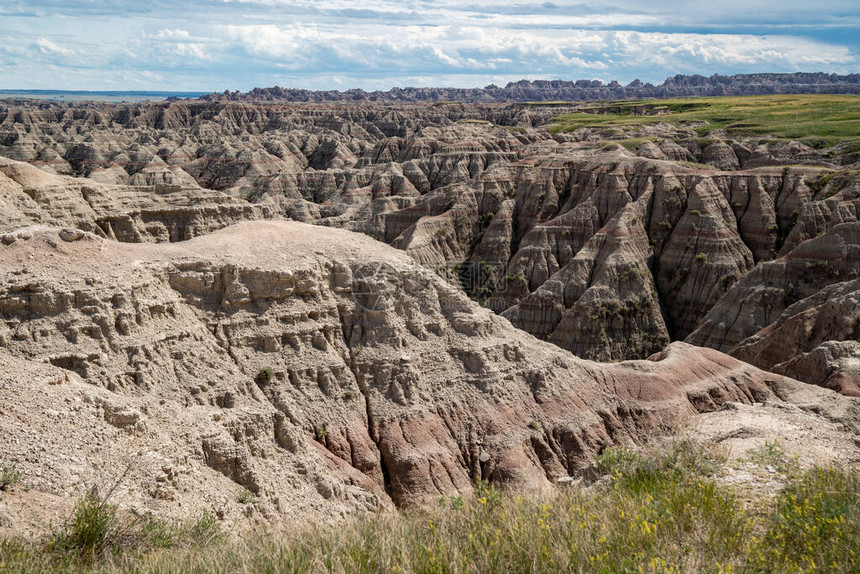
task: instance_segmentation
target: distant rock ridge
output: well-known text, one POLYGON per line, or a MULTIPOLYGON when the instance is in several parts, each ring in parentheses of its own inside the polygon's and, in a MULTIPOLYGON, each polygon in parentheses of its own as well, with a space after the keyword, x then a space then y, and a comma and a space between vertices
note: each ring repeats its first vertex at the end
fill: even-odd
POLYGON ((860 94, 860 74, 842 75, 819 73, 766 73, 725 76, 716 74, 709 77, 698 75, 678 75, 668 78, 660 85, 644 83, 637 79, 624 86, 615 80, 605 85, 601 80, 522 80, 500 87, 492 84, 482 88, 411 87, 369 92, 361 89, 318 91, 278 87, 255 88, 246 93, 238 91, 208 94, 199 98, 208 101, 228 101, 353 102, 359 101, 390 102, 449 101, 475 103, 578 101, 641 98, 670 98, 700 96, 731 96, 787 94, 860 94))

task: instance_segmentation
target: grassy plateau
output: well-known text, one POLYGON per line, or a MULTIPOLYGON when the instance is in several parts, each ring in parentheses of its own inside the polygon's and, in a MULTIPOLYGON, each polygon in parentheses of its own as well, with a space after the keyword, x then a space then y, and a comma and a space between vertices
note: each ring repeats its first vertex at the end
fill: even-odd
POLYGON ((606 104, 590 106, 592 113, 578 112, 558 116, 550 129, 556 133, 573 131, 584 127, 623 128, 667 123, 694 128, 701 138, 719 130, 732 138, 767 136, 782 139, 800 140, 814 147, 827 147, 858 139, 860 132, 860 96, 846 95, 779 95, 774 96, 726 97, 610 102, 606 104), (658 115, 638 115, 642 109, 663 111, 658 115))

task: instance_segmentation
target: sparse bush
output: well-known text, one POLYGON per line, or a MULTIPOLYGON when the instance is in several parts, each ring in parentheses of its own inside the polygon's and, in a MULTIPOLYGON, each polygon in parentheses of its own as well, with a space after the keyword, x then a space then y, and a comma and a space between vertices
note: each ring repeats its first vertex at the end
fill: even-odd
POLYGON ((117 516, 117 507, 109 502, 108 498, 99 496, 96 489, 92 489, 85 497, 76 503, 71 519, 65 527, 56 533, 52 544, 52 548, 63 553, 74 553, 86 558, 93 558, 101 555, 112 546, 121 544, 122 532, 117 516))
POLYGON ((325 424, 318 424, 314 429, 314 434, 316 441, 323 442, 328 435, 328 431, 325 424))
POLYGON ((204 511, 191 520, 181 525, 179 532, 180 536, 178 537, 180 541, 184 540, 188 545, 202 547, 214 542, 222 538, 224 533, 218 520, 211 512, 204 511))
POLYGON ((634 450, 628 447, 622 445, 613 447, 606 449, 595 458, 595 465, 599 472, 608 475, 620 476, 632 473, 635 468, 641 461, 639 454, 634 450))
POLYGON ((772 441, 766 441, 762 446, 747 451, 747 460, 760 466, 766 467, 770 467, 774 470, 783 474, 792 475, 799 472, 799 464, 796 458, 789 457, 782 446, 776 438, 772 441))
POLYGON ((525 274, 525 270, 520 270, 514 275, 509 275, 505 276, 505 280, 509 283, 517 283, 528 284, 528 280, 525 274))
MULTIPOLYGON (((133 513, 123 513, 110 499, 130 471, 130 465, 104 496, 100 495, 97 488, 93 487, 83 498, 77 501, 68 520, 58 528, 44 548, 44 559, 66 563, 76 560, 91 563, 101 558, 118 556, 127 553, 135 553, 156 548, 174 548, 181 545, 196 547, 211 543, 221 536, 221 528, 215 517, 206 511, 187 522, 173 523, 152 516, 133 513)), ((4 545, 0 550, 0 565, 4 560, 3 552, 8 548, 4 545)))
POLYGON ((256 378, 256 382, 264 384, 272 381, 274 377, 274 370, 270 367, 264 367, 259 370, 256 378))
POLYGON ((256 500, 256 495, 251 491, 247 488, 243 488, 239 493, 237 499, 240 504, 253 504, 256 500))
POLYGON ((703 253, 698 253, 695 258, 695 262, 701 264, 707 263, 708 259, 707 254, 703 253))
POLYGON ((22 477, 22 472, 17 469, 17 463, 4 463, 6 462, 0 464, 0 491, 6 491, 21 481, 22 477))
POLYGON ((801 299, 800 294, 797 288, 793 283, 789 283, 783 290, 783 295, 784 303, 787 307, 801 299))

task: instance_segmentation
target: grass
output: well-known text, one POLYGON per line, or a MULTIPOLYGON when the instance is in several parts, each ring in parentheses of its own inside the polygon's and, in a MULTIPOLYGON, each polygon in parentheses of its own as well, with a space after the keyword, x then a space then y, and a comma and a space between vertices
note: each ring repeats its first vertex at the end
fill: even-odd
POLYGON ((741 97, 704 98, 623 102, 612 105, 612 109, 618 112, 606 114, 571 113, 558 116, 550 130, 554 133, 572 131, 585 127, 608 128, 620 128, 669 123, 682 127, 695 127, 699 137, 703 138, 715 130, 724 130, 728 136, 741 137, 771 136, 782 139, 802 140, 816 147, 827 147, 854 140, 860 141, 860 97, 848 95, 780 95, 741 97), (669 108, 667 115, 647 116, 632 115, 633 106, 646 104, 669 108))
MULTIPOLYGON (((435 505, 392 513, 368 514, 333 527, 313 523, 287 536, 260 532, 215 545, 204 542, 178 543, 175 535, 158 536, 168 542, 160 546, 150 541, 123 551, 101 552, 94 560, 84 560, 79 553, 61 554, 38 545, 4 542, 0 547, 0 572, 30 572, 88 570, 103 572, 510 572, 857 572, 860 547, 860 479, 856 473, 837 468, 814 468, 788 476, 784 490, 759 508, 749 509, 736 492, 718 481, 727 457, 722 451, 681 440, 661 449, 643 452, 623 447, 610 448, 598 457, 595 468, 603 477, 591 486, 568 486, 555 495, 521 496, 502 492, 486 481, 476 483, 474 497, 443 497, 435 505)), ((782 458, 779 448, 767 444, 759 454, 765 462, 782 458)), ((87 512, 87 522, 100 531, 103 521, 87 512)))
POLYGON ((776 510, 769 519, 768 528, 761 540, 763 546, 779 548, 781 552, 764 553, 753 561, 753 565, 762 569, 769 568, 778 571, 855 571, 860 565, 860 512, 860 477, 835 468, 813 468, 799 479, 789 483, 778 497, 776 510))
POLYGON ((40 542, 25 542, 14 539, 0 539, 0 573, 111 571, 121 561, 127 565, 121 569, 126 570, 135 563, 142 567, 146 557, 157 551, 199 551, 223 539, 220 523, 213 515, 205 512, 189 520, 176 523, 149 516, 123 512, 108 499, 110 495, 102 497, 94 489, 77 502, 71 515, 47 540, 40 542))
POLYGON ((770 467, 775 471, 785 475, 792 476, 800 472, 799 464, 796 459, 787 455, 780 442, 776 439, 773 441, 766 441, 763 446, 747 451, 747 460, 762 467, 770 467))

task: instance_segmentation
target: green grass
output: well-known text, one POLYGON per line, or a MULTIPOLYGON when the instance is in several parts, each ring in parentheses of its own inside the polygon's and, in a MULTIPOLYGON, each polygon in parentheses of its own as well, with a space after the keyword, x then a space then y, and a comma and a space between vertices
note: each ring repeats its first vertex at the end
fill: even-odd
MULTIPOLYGON (((769 467, 776 471, 786 475, 793 476, 800 472, 799 464, 795 458, 788 456, 779 441, 775 439, 774 441, 766 441, 764 445, 747 452, 747 460, 763 467, 769 467)), ((793 288, 793 284, 788 284, 793 288)))
POLYGON ((560 115, 550 129, 552 132, 571 131, 585 127, 614 128, 644 126, 668 122, 682 127, 703 124, 695 129, 699 137, 703 138, 715 130, 725 130, 729 136, 742 137, 771 136, 782 139, 804 140, 815 147, 827 147, 851 140, 860 140, 860 96, 843 95, 781 95, 769 96, 707 98, 621 102, 611 105, 617 113, 601 115, 577 113, 560 115), (647 116, 635 116, 632 112, 633 106, 642 104, 668 107, 669 111, 667 115, 647 116))
MULTIPOLYGON (((178 543, 178 536, 169 532, 138 539, 147 541, 119 551, 102 552, 86 561, 75 548, 67 554, 38 545, 8 541, 0 544, 0 572, 94 571, 103 572, 524 572, 856 572, 860 565, 856 552, 860 551, 860 479, 856 473, 836 468, 815 468, 787 476, 784 491, 750 509, 740 494, 717 480, 727 460, 723 451, 679 440, 663 449, 642 452, 623 447, 610 448, 597 458, 595 467, 603 478, 589 487, 571 486, 554 495, 521 496, 502 492, 486 481, 477 483, 474 497, 444 497, 433 506, 383 514, 367 514, 333 527, 314 523, 288 535, 254 532, 228 542, 211 544, 212 538, 190 537, 191 543, 178 543)), ((769 444, 752 454, 768 464, 784 456, 780 450, 769 444)))
POLYGON ((835 468, 814 468, 803 475, 800 479, 790 482, 778 497, 776 510, 768 520, 768 528, 761 540, 761 545, 764 550, 760 555, 753 556, 752 565, 761 569, 771 568, 776 571, 855 571, 860 565, 860 497, 860 477, 835 468))

